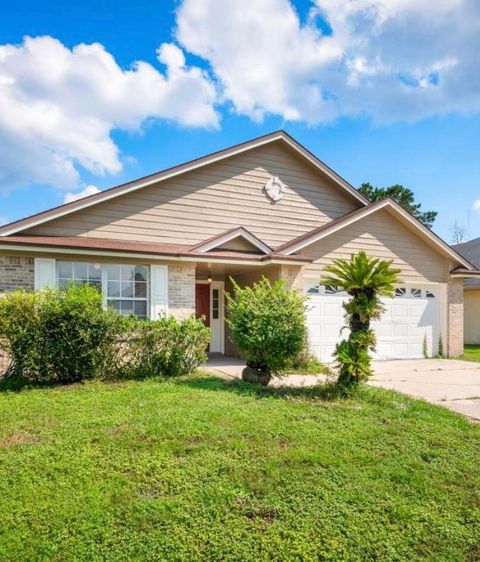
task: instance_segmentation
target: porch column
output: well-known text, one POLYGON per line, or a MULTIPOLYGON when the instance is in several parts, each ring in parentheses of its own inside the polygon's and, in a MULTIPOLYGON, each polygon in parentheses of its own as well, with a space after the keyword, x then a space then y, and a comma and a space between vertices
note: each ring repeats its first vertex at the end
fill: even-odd
POLYGON ((447 352, 449 357, 457 357, 463 354, 464 342, 464 279, 460 278, 449 279, 448 285, 447 296, 448 302, 447 306, 448 316, 448 335, 447 352))
POLYGON ((303 266, 295 265, 281 265, 279 271, 278 278, 284 280, 290 288, 303 292, 303 266))
POLYGON ((195 313, 195 273, 196 267, 195 263, 187 263, 179 265, 169 265, 168 270, 168 313, 179 320, 182 320, 195 313))

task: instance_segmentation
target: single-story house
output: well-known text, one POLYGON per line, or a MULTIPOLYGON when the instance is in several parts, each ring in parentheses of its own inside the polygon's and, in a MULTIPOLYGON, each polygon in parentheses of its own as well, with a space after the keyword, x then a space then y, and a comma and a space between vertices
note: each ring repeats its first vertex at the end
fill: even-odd
POLYGON ((210 352, 235 354, 225 328, 224 292, 231 290, 231 278, 244 287, 265 276, 271 280, 281 279, 310 297, 307 316, 310 350, 323 361, 329 361, 343 325, 342 303, 345 297, 334 286, 322 286, 320 279, 325 267, 338 257, 348 258, 363 248, 370 256, 389 259, 401 270, 401 280, 393 298, 385 300, 386 312, 376 326, 379 358, 422 358, 425 340, 429 354, 437 353, 440 337, 447 355, 456 356, 463 352, 463 277, 479 274, 476 267, 392 200, 370 203, 353 186, 285 132, 278 131, 0 227, 0 292, 21 288, 32 290, 68 284, 72 280, 96 284, 102 292, 105 304, 123 313, 156 319, 163 312, 181 319, 191 314, 204 315, 211 330, 210 352))
MULTIPOLYGON (((480 279, 472 278, 466 278, 464 284, 464 338, 466 344, 480 344, 480 279)), ((452 246, 455 250, 476 267, 480 268, 480 237, 466 242, 452 246)))

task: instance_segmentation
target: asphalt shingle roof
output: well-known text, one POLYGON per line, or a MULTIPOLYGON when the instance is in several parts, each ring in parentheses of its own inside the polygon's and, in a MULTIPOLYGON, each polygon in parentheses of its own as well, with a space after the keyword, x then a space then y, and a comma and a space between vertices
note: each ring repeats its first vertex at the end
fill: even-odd
MULTIPOLYGON (((480 238, 477 238, 463 243, 452 245, 452 248, 456 251, 471 263, 478 269, 480 269, 480 238)), ((465 287, 480 287, 480 279, 470 279, 466 278, 465 281, 465 287)))

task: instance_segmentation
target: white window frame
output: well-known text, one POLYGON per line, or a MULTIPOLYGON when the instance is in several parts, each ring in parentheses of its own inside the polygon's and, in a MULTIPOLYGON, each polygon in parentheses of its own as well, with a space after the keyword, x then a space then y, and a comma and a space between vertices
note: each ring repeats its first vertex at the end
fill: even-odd
MULTIPOLYGON (((104 307, 108 308, 108 301, 132 301, 133 303, 138 302, 145 302, 145 319, 150 319, 150 281, 151 283, 150 266, 147 264, 129 264, 113 262, 111 263, 106 263, 102 264, 102 294, 104 307), (107 268, 109 265, 118 266, 120 267, 120 278, 113 281, 116 282, 121 283, 121 270, 122 266, 129 266, 134 268, 137 266, 145 267, 146 271, 146 297, 108 297, 108 283, 107 268)), ((143 316, 138 316, 138 318, 143 318, 143 316)))
MULTIPOLYGON (((146 302, 146 312, 145 319, 149 319, 151 315, 150 313, 151 303, 151 269, 150 264, 140 263, 142 264, 133 264, 113 262, 105 262, 100 263, 101 271, 101 285, 102 303, 105 310, 108 306, 108 300, 128 300, 133 302, 137 301, 146 302), (108 297, 108 285, 107 266, 112 265, 120 266, 125 265, 134 267, 137 266, 141 266, 146 268, 146 297, 108 297)), ((71 260, 61 259, 59 260, 55 260, 55 286, 59 288, 59 262, 93 264, 98 262, 79 260, 71 260)), ((76 279, 72 278, 73 282, 76 279)))

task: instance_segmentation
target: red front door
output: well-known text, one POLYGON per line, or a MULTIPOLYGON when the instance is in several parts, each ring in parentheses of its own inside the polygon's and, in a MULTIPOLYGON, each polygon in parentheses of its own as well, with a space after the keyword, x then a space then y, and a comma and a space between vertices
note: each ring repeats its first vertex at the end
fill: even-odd
POLYGON ((210 285, 206 284, 196 284, 196 318, 204 317, 204 321, 206 326, 210 326, 210 285))

